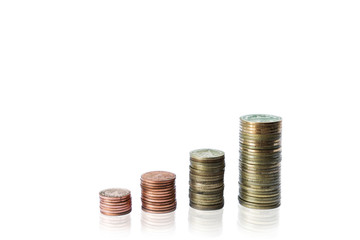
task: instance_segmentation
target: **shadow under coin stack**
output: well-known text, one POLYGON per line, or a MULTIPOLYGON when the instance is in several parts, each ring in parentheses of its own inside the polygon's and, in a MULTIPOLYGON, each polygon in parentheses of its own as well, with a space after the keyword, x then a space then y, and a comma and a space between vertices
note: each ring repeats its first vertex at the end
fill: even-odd
POLYGON ((190 180, 189 182, 190 186, 189 190, 190 204, 191 207, 200 210, 214 210, 221 209, 224 205, 224 199, 223 195, 224 189, 224 185, 225 157, 224 152, 218 150, 210 149, 201 149, 190 152, 190 180))
POLYGON ((240 186, 239 203, 246 207, 260 209, 270 209, 280 207, 280 178, 281 156, 281 143, 282 119, 276 116, 260 114, 247 115, 240 118, 240 177, 239 184, 240 186))
POLYGON ((100 212, 105 215, 115 216, 120 215, 124 215, 130 213, 132 209, 131 202, 131 193, 129 190, 120 188, 110 188, 112 189, 107 189, 102 191, 99 193, 100 201, 100 212))
POLYGON ((147 212, 154 213, 166 213, 174 211, 176 208, 176 196, 175 181, 176 175, 172 173, 164 171, 153 171, 145 173, 141 176, 141 184, 142 194, 141 198, 142 204, 142 210, 147 212))

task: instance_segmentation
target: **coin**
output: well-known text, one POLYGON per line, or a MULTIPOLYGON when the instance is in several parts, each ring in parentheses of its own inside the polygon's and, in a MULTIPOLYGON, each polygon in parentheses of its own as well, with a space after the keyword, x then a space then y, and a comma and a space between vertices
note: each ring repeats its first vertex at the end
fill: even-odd
POLYGON ((253 203, 249 202, 244 200, 239 197, 238 199, 240 204, 244 206, 249 208, 260 209, 271 209, 276 208, 280 206, 280 201, 277 202, 273 204, 269 204, 253 203))
POLYGON ((115 216, 118 215, 124 215, 130 213, 132 208, 131 197, 131 193, 128 189, 120 188, 109 188, 111 189, 106 189, 99 192, 100 202, 100 212, 105 215, 115 216))
POLYGON ((219 150, 211 149, 199 149, 190 152, 190 158, 192 158, 198 160, 212 160, 223 159, 224 157, 224 152, 219 150))
POLYGON ((176 176, 174 173, 163 171, 153 171, 145 173, 141 176, 141 181, 144 182, 154 183, 157 185, 164 183, 173 183, 174 179, 175 181, 176 176))
POLYGON ((280 186, 281 154, 282 150, 281 145, 282 121, 281 117, 263 114, 252 114, 240 117, 240 132, 239 145, 240 149, 239 166, 240 175, 239 180, 239 203, 249 208, 266 209, 275 208, 280 206, 280 186))
POLYGON ((198 210, 217 210, 223 208, 224 204, 224 202, 218 204, 210 205, 197 204, 192 202, 190 202, 190 207, 191 207, 198 210))
POLYGON ((241 117, 240 119, 245 122, 254 123, 266 124, 269 123, 280 123, 282 119, 281 118, 281 117, 271 115, 263 114, 249 114, 251 115, 246 115, 241 117))
POLYGON ((225 155, 223 151, 212 149, 199 149, 190 152, 189 181, 189 205, 193 208, 200 210, 212 210, 221 209, 224 204, 224 199, 223 195, 224 189, 225 155))
POLYGON ((141 184, 140 184, 142 192, 141 194, 142 210, 147 212, 154 213, 166 213, 174 211, 176 208, 176 191, 175 182, 176 176, 174 173, 163 171, 153 171, 142 174, 141 179, 141 184))

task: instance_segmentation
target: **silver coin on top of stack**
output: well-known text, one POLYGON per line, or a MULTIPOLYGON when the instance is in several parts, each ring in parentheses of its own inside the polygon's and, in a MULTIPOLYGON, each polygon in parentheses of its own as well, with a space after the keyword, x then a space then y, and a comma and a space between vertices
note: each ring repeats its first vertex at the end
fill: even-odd
POLYGON ((240 187, 239 192, 239 203, 246 207, 260 209, 270 209, 280 207, 280 191, 281 193, 280 182, 281 152, 281 143, 282 121, 281 117, 271 115, 259 114, 253 114, 240 117, 240 176, 239 183, 240 187))
POLYGON ((225 153, 219 150, 209 149, 199 149, 190 152, 190 166, 189 183, 190 187, 189 189, 190 207, 200 210, 214 210, 221 209, 224 205, 224 199, 223 195, 224 189, 225 153))

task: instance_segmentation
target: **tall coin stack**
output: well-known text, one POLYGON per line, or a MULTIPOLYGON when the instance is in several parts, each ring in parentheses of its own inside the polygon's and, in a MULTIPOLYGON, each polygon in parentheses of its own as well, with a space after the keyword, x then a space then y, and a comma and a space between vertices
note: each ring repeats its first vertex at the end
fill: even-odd
POLYGON ((176 196, 175 181, 176 175, 170 172, 162 171, 153 171, 145 173, 141 176, 141 187, 142 193, 141 197, 142 205, 142 209, 147 212, 154 213, 166 213, 174 211, 176 208, 176 196))
POLYGON ((124 215, 130 213, 132 208, 131 205, 131 193, 129 190, 121 188, 113 188, 109 189, 105 189, 99 193, 100 201, 100 212, 105 215, 115 216, 120 215, 124 215))
POLYGON ((190 180, 189 182, 190 186, 189 190, 190 204, 191 207, 200 210, 212 210, 221 209, 224 205, 224 199, 223 195, 224 189, 224 181, 225 161, 225 157, 224 152, 218 150, 210 149, 201 149, 190 152, 190 180))
POLYGON ((258 114, 253 115, 248 115, 240 117, 240 177, 239 184, 240 186, 239 203, 246 207, 260 209, 270 209, 280 207, 280 178, 281 156, 281 142, 282 120, 280 117, 270 115, 258 114))

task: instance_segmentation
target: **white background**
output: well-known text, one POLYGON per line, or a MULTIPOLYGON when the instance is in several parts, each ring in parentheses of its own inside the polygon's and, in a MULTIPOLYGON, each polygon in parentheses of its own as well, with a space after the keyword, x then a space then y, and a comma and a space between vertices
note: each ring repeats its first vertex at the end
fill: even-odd
POLYGON ((323 238, 359 238, 360 213, 359 178, 359 127, 360 1, 303 0, 299 1, 211 1, 148 1, 14 1, 0 1, 0 213, 1 239, 99 239, 142 238, 200 238, 205 237, 242 239, 271 237, 284 239, 323 238), (238 160, 239 116, 251 113, 267 113, 282 116, 283 124, 282 203, 278 210, 262 213, 250 211, 238 206, 238 160), (188 177, 189 151, 202 147, 217 148, 226 152, 225 205, 223 211, 212 213, 194 213, 188 209, 188 177), (152 170, 166 170, 176 173, 178 207, 174 215, 165 216, 170 222, 142 214, 140 200, 140 174, 152 170), (132 191, 134 211, 126 218, 105 219, 100 218, 98 192, 107 187, 125 187, 132 191))

